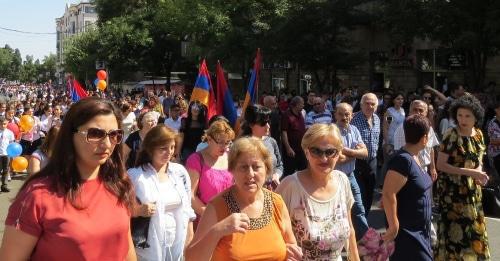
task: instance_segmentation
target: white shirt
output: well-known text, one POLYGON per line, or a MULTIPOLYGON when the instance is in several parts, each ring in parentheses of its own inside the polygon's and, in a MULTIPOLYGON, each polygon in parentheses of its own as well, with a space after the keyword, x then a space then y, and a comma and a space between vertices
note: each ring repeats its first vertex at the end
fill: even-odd
POLYGON ((156 171, 151 164, 147 164, 140 167, 129 169, 128 173, 134 186, 136 193, 136 197, 143 203, 147 203, 156 202, 157 211, 151 218, 148 234, 148 240, 149 248, 142 249, 138 248, 136 251, 141 260, 181 260, 183 255, 184 245, 187 233, 187 227, 190 221, 194 220, 196 216, 191 206, 191 182, 188 174, 186 170, 182 165, 170 162, 166 171, 169 178, 168 182, 160 182, 156 171))
MULTIPOLYGON (((431 162, 431 153, 434 147, 439 145, 440 144, 438 139, 432 127, 430 127, 428 135, 428 141, 425 148, 419 152, 419 156, 418 154, 419 159, 423 165, 427 167, 431 162)), ((394 133, 394 150, 398 150, 406 144, 404 128, 402 123, 396 130, 394 133)))
POLYGON ((15 141, 15 138, 13 132, 6 128, 7 129, 1 130, 0 131, 0 155, 7 155, 7 148, 10 143, 15 141))
POLYGON ((170 117, 164 121, 164 123, 165 125, 170 128, 178 132, 181 126, 181 122, 182 118, 180 117, 177 118, 177 120, 175 120, 170 117))

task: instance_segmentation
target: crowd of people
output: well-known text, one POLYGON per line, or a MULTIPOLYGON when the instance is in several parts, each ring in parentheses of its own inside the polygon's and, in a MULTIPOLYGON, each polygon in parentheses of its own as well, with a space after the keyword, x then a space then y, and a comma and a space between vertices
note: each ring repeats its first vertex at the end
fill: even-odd
POLYGON ((491 260, 482 201, 482 186, 500 181, 493 173, 500 170, 500 100, 494 96, 467 92, 467 85, 448 83, 447 95, 429 86, 424 86, 419 93, 399 93, 389 89, 379 92, 360 91, 356 86, 340 90, 337 94, 309 92, 303 97, 286 93, 262 95, 259 104, 251 104, 244 108, 237 102, 242 128, 234 128, 222 114, 207 119, 207 108, 198 101, 190 101, 185 95, 166 91, 131 94, 127 93, 89 93, 89 97, 74 103, 65 90, 57 90, 48 85, 7 86, 0 91, 0 169, 2 176, 1 192, 9 192, 8 181, 11 174, 7 146, 15 141, 22 145, 22 155, 28 159, 27 179, 10 206, 0 253, 0 260, 276 260, 342 260, 343 255, 352 260, 363 260, 369 257, 394 260, 491 260), (380 241, 370 242, 374 232, 367 218, 374 204, 379 204, 385 212, 387 227, 380 241), (34 126, 28 130, 19 127, 21 115, 33 117, 34 126), (385 251, 368 251, 367 246, 385 251))

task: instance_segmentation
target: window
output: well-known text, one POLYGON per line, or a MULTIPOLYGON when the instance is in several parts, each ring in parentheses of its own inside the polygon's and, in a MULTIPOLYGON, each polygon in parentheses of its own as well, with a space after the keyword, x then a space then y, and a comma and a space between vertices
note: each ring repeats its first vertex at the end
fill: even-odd
POLYGON ((74 34, 75 34, 76 30, 76 25, 74 21, 72 22, 71 23, 71 33, 74 34))
POLYGON ((85 6, 84 9, 84 13, 95 13, 96 11, 95 12, 95 7, 91 6, 85 6))
POLYGON ((272 81, 272 90, 274 91, 282 89, 286 88, 285 87, 285 82, 284 78, 274 78, 273 76, 272 81))

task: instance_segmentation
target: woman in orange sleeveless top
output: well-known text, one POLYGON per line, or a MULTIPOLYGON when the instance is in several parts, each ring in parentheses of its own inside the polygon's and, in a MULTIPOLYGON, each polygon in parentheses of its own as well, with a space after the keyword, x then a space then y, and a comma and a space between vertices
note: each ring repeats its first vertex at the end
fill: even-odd
POLYGON ((249 137, 238 139, 231 148, 229 155, 229 169, 233 175, 235 184, 215 197, 208 205, 202 217, 192 242, 186 252, 186 260, 216 260, 300 260, 302 256, 301 250, 297 245, 292 229, 288 212, 281 196, 263 188, 266 177, 273 173, 271 156, 261 140, 249 137))

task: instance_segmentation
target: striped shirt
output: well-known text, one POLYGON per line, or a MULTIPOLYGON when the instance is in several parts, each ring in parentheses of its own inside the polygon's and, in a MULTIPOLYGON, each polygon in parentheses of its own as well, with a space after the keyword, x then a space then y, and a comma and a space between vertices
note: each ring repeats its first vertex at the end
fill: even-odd
POLYGON ((351 124, 356 127, 357 127, 361 135, 363 141, 367 147, 368 153, 368 161, 376 157, 379 144, 379 140, 381 131, 380 126, 380 118, 375 114, 373 114, 372 119, 373 123, 371 128, 368 121, 362 111, 360 111, 355 113, 351 121, 351 124))
POLYGON ((307 113, 306 118, 305 124, 307 129, 308 128, 312 126, 312 125, 317 123, 330 124, 332 123, 332 115, 330 111, 328 110, 322 111, 324 112, 316 113, 314 110, 307 113))

